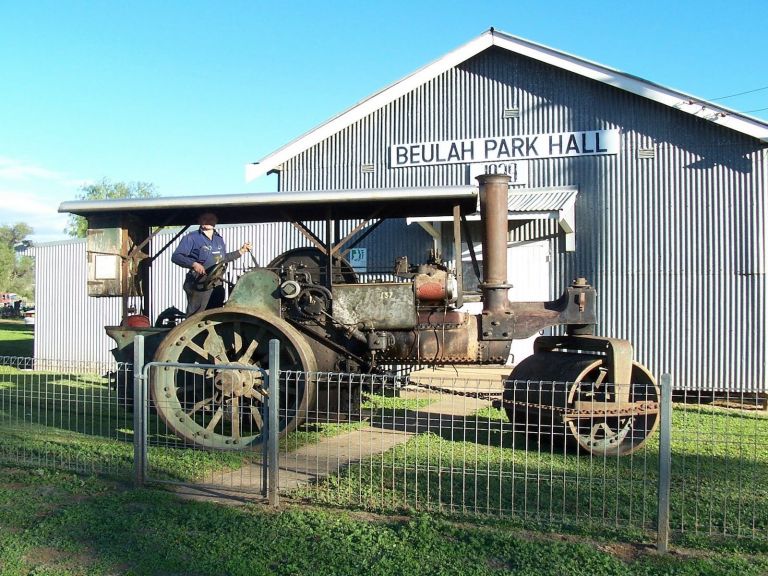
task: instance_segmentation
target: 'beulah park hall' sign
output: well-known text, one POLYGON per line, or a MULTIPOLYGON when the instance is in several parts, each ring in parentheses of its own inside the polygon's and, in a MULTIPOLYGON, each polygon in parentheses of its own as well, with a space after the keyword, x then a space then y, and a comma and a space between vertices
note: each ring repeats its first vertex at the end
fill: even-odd
POLYGON ((390 168, 396 168, 445 164, 451 164, 485 162, 498 162, 557 157, 567 157, 618 154, 620 145, 620 130, 598 130, 591 131, 496 137, 392 145, 389 150, 390 168))

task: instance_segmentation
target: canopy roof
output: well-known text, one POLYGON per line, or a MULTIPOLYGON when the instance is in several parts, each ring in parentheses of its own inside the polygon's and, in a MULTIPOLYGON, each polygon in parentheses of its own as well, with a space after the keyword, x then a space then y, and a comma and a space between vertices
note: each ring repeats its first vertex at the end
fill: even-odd
POLYGON ((374 218, 399 218, 419 216, 438 216, 451 215, 454 205, 460 205, 465 213, 474 211, 477 201, 478 191, 476 186, 454 186, 450 187, 292 192, 175 197, 140 199, 82 200, 62 202, 58 212, 66 212, 90 218, 129 215, 139 219, 147 226, 183 226, 196 223, 199 214, 206 211, 214 212, 222 224, 359 219, 374 218))

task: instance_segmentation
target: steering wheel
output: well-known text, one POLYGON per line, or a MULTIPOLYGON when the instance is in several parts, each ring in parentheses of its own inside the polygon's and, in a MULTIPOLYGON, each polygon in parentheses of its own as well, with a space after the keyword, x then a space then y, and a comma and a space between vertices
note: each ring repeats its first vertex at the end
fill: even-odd
POLYGON ((222 283, 223 279, 228 264, 226 261, 222 261, 206 269, 206 275, 198 279, 195 285, 196 289, 202 291, 206 291, 212 289, 222 283))

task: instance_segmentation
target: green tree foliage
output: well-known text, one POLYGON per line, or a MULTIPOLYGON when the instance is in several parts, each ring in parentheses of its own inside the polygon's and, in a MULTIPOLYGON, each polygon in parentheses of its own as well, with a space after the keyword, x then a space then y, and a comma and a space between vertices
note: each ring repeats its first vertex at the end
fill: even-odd
POLYGON ((26 223, 17 223, 13 225, 0 225, 0 292, 16 293, 26 300, 34 299, 34 259, 18 252, 18 248, 23 247, 28 236, 33 233, 33 229, 26 223))
MULTIPOLYGON (((105 178, 99 182, 82 186, 77 198, 83 200, 101 200, 135 198, 149 198, 159 196, 153 184, 144 182, 132 182, 128 183, 120 182, 113 183, 105 178)), ((65 232, 74 237, 85 238, 87 231, 87 221, 83 216, 71 215, 65 232)))

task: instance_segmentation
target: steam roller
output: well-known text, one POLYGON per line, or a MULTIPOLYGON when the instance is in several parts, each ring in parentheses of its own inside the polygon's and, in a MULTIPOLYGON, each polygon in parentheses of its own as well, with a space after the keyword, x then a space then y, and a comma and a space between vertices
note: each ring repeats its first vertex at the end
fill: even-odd
MULTIPOLYGON (((234 283, 226 305, 196 314, 170 326, 137 328, 126 323, 106 328, 117 344, 118 359, 130 361, 134 335, 145 334, 157 365, 150 383, 151 396, 158 415, 177 436, 202 447, 233 450, 260 444, 265 436, 269 339, 280 341, 280 369, 287 374, 280 387, 280 432, 285 435, 314 413, 354 412, 365 379, 352 391, 319 374, 385 374, 393 367, 506 365, 513 342, 549 331, 565 335, 537 337, 532 355, 518 362, 507 379, 501 403, 513 423, 524 422, 529 433, 565 442, 593 456, 624 456, 641 448, 657 427, 659 391, 651 373, 633 359, 632 345, 626 340, 596 336, 596 289, 578 276, 554 301, 511 302, 507 266, 510 225, 508 218, 509 176, 482 175, 478 187, 431 190, 362 190, 345 192, 342 201, 326 192, 259 196, 242 201, 232 218, 273 217, 292 222, 312 245, 277 254, 269 265, 244 272, 234 283), (462 262, 444 262, 435 248, 425 262, 411 266, 405 256, 398 257, 387 280, 361 281, 344 254, 387 218, 402 218, 410 213, 423 216, 451 216, 453 221, 453 255, 469 249, 479 290, 465 290, 462 262), (477 211, 478 199, 482 240, 482 273, 472 243, 467 215, 477 211), (363 232, 363 223, 341 240, 337 222, 359 217, 373 223, 363 232), (311 221, 324 213, 325 241, 300 220, 311 221), (477 307, 463 305, 472 298, 477 307)), ((151 198, 137 205, 145 216, 144 224, 174 222, 176 208, 151 198)), ((102 217, 104 207, 88 205, 76 213, 102 217)), ((133 253, 126 250, 126 269, 133 253)))

